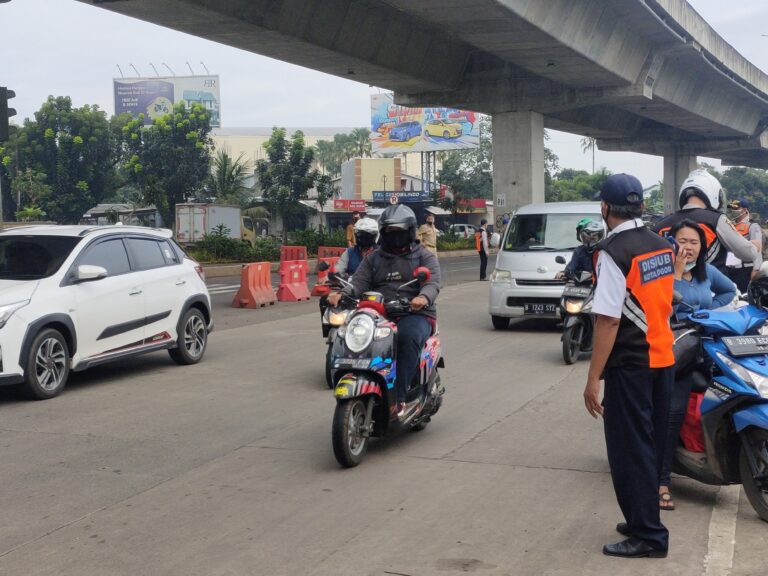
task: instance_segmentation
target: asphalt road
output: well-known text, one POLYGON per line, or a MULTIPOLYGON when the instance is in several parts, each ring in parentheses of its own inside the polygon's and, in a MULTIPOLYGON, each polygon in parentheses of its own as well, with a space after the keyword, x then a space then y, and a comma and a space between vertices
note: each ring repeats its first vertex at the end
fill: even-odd
MULTIPOLYGON (((322 366, 323 348, 314 308, 283 307, 294 314, 213 332, 204 362, 192 367, 175 367, 164 353, 79 374, 61 397, 45 402, 25 402, 9 391, 0 391, 0 484, 0 576, 296 576, 438 576, 471 572, 483 576, 666 575, 764 575, 768 525, 758 520, 737 487, 722 491, 680 478, 672 481, 678 509, 663 516, 671 531, 671 552, 666 560, 622 560, 603 557, 600 546, 619 539, 613 527, 620 519, 607 469, 601 423, 587 416, 581 397, 587 366, 584 360, 570 367, 562 363, 558 333, 551 324, 519 324, 504 332, 492 331, 486 309, 486 283, 450 284, 441 294, 440 319, 447 364, 442 376, 447 388, 444 405, 425 431, 373 442, 364 464, 354 469, 339 469, 331 452, 330 429, 335 400, 325 387, 322 366)), ((259 311, 235 311, 259 318, 259 311)))

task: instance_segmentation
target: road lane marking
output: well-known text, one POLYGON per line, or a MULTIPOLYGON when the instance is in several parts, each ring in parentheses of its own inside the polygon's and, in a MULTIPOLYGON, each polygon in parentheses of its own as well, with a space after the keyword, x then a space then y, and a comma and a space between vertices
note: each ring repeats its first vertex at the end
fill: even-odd
POLYGON ((715 504, 713 508, 709 526, 708 551, 705 560, 705 576, 727 576, 731 571, 733 564, 737 519, 741 486, 736 484, 729 486, 721 486, 717 495, 715 504))

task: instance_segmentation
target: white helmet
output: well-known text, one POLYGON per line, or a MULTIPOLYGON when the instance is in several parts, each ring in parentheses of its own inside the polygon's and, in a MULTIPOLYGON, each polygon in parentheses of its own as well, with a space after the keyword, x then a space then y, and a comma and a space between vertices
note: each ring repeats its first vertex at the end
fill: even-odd
POLYGON ((367 217, 363 217, 356 222, 354 226, 354 232, 363 232, 371 234, 375 236, 378 235, 378 223, 374 219, 367 217))
POLYGON ((686 180, 682 184, 679 195, 679 207, 682 209, 687 203, 689 196, 696 196, 705 202, 708 208, 720 211, 726 205, 725 194, 719 181, 707 171, 703 169, 698 169, 691 172, 686 180))

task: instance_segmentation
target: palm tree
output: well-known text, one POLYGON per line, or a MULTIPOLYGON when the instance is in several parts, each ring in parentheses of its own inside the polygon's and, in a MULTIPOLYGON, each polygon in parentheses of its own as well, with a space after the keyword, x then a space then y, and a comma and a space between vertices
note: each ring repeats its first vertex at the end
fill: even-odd
POLYGON ((244 182, 249 175, 250 169, 249 162, 244 159, 244 154, 240 154, 236 160, 231 157, 227 149, 222 149, 217 151, 213 161, 213 168, 209 180, 209 189, 210 195, 224 202, 228 202, 243 206, 245 200, 244 195, 249 191, 244 182))
POLYGON ((372 150, 370 139, 370 130, 366 128, 354 128, 350 134, 351 140, 355 143, 357 156, 362 157, 370 157, 372 150))
POLYGON ((584 136, 580 141, 582 152, 586 153, 591 150, 592 156, 592 173, 595 174, 595 152, 597 147, 596 144, 596 140, 594 137, 584 136))
POLYGON ((333 174, 334 154, 334 144, 332 141, 324 140, 319 140, 315 146, 316 152, 316 159, 318 163, 322 168, 323 175, 327 171, 333 174))

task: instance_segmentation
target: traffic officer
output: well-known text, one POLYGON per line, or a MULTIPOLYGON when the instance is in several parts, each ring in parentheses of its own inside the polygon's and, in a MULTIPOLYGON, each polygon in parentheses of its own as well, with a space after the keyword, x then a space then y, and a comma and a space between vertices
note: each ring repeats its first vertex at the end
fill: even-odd
POLYGON ((625 520, 615 528, 628 539, 603 547, 603 554, 622 557, 666 557, 668 548, 668 531, 661 522, 658 499, 659 475, 664 453, 669 405, 669 395, 674 376, 673 336, 669 322, 672 306, 674 275, 674 257, 671 244, 645 227, 641 218, 643 210, 643 188, 638 179, 625 173, 609 176, 601 190, 601 212, 610 234, 598 247, 593 311, 596 315, 594 346, 584 397, 588 412, 594 417, 603 416, 608 459, 616 496, 625 520), (600 400, 601 377, 606 381, 602 406, 600 400))
MULTIPOLYGON (((732 222, 736 231, 747 240, 754 244, 759 254, 762 254, 763 244, 763 233, 759 223, 750 221, 750 205, 747 199, 741 198, 728 203, 728 215, 732 222)), ((733 254, 729 252, 726 261, 727 275, 737 286, 740 292, 746 293, 749 282, 759 269, 754 267, 753 261, 741 261, 733 254)))
POLYGON ((707 243, 706 262, 714 266, 727 275, 726 262, 727 252, 732 252, 740 261, 752 263, 755 270, 759 270, 762 260, 762 256, 755 246, 736 231, 727 218, 721 211, 725 209, 725 196, 719 181, 704 169, 698 169, 691 172, 681 187, 679 195, 679 210, 656 223, 653 230, 665 236, 671 228, 683 220, 690 220, 698 224, 704 230, 707 243))

